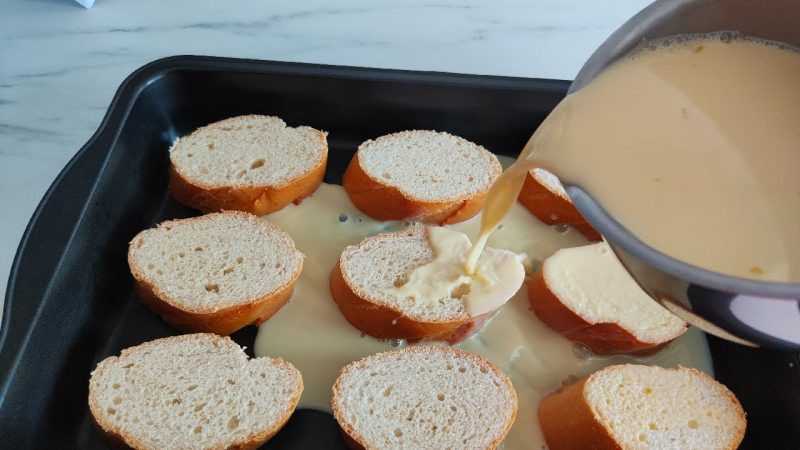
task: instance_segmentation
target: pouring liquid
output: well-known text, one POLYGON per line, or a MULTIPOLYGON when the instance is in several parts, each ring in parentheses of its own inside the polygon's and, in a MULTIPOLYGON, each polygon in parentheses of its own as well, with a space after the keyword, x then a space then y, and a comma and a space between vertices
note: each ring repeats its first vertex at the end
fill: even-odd
POLYGON ((501 174, 490 189, 482 211, 479 234, 468 254, 465 265, 465 271, 467 275, 474 275, 479 258, 491 233, 495 230, 506 216, 518 198, 528 172, 536 166, 535 160, 530 159, 533 152, 536 134, 534 134, 526 144, 517 161, 501 174))
MULTIPOLYGON (((765 281, 800 282, 800 70, 800 51, 777 44, 720 33, 696 36, 684 36, 653 44, 614 63, 583 89, 565 98, 549 115, 529 141, 516 163, 502 174, 487 196, 480 234, 467 261, 476 260, 486 239, 515 201, 528 170, 538 166, 557 174, 565 184, 580 186, 644 243, 681 261, 724 274, 765 281)), ((465 271, 474 270, 469 262, 465 271)))

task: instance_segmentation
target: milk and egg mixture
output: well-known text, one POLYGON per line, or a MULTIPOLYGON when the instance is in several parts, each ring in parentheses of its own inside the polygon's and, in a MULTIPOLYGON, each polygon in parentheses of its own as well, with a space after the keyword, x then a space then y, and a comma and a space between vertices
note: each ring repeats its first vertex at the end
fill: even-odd
MULTIPOLYGON (((540 222, 515 202, 525 176, 532 167, 545 167, 569 184, 581 186, 613 216, 647 244, 679 260, 725 274, 766 281, 800 282, 800 53, 792 48, 725 33, 681 37, 656 43, 616 62, 581 90, 564 99, 534 134, 519 159, 491 188, 482 216, 448 227, 478 237, 464 271, 472 275, 483 244, 525 254, 536 263, 560 248, 585 244, 583 237, 571 230, 564 232, 540 222)), ((260 329, 256 345, 256 354, 283 357, 301 369, 306 388, 299 406, 330 411, 331 387, 340 367, 363 356, 406 344, 374 340, 349 325, 339 312, 329 293, 328 278, 343 248, 371 234, 399 229, 411 224, 373 221, 356 211, 340 186, 323 185, 311 198, 267 217, 290 233, 307 260, 291 301, 260 329)), ((536 413, 539 401, 567 380, 588 374, 606 365, 623 362, 694 367, 710 373, 711 363, 703 334, 693 327, 663 350, 646 359, 627 356, 601 357, 587 354, 541 323, 528 308, 526 289, 521 289, 478 333, 456 346, 487 357, 510 376, 519 397, 519 414, 505 442, 505 449, 544 448, 536 413)))
MULTIPOLYGON (((537 129, 515 167, 503 174, 490 193, 484 210, 489 212, 481 234, 486 237, 516 196, 530 167, 542 167, 556 174, 564 183, 582 187, 612 216, 646 244, 681 261, 724 274, 765 281, 800 283, 800 74, 800 52, 793 48, 725 33, 674 38, 657 42, 617 61, 580 90, 566 97, 537 129)), ((481 252, 478 245, 472 258, 481 252)))
MULTIPOLYGON (((406 343, 382 341, 364 335, 345 320, 332 299, 329 288, 330 274, 345 246, 356 244, 369 235, 401 229, 411 225, 403 222, 379 222, 364 216, 351 204, 342 186, 323 184, 315 193, 298 205, 291 205, 265 218, 290 233, 300 251, 306 255, 304 266, 291 299, 278 313, 260 327, 255 346, 255 355, 285 358, 301 371, 305 387, 298 407, 331 412, 331 389, 339 370, 347 363, 373 353, 391 350, 406 343)), ((704 337, 698 330, 691 329, 656 355, 645 358, 593 356, 578 349, 569 341, 547 327, 529 309, 525 285, 479 332, 455 347, 487 357, 511 378, 519 399, 518 415, 505 441, 507 450, 538 448, 544 445, 536 413, 540 399, 571 378, 586 375, 606 365, 623 362, 637 362, 670 366, 679 364, 711 372, 711 365, 704 337)), ((540 261, 560 248, 586 244, 585 238, 573 230, 562 231, 539 221, 522 206, 515 204, 499 229, 488 239, 489 246, 527 254, 531 260, 540 261)), ((479 216, 466 222, 447 227, 476 236, 480 221, 479 216)))

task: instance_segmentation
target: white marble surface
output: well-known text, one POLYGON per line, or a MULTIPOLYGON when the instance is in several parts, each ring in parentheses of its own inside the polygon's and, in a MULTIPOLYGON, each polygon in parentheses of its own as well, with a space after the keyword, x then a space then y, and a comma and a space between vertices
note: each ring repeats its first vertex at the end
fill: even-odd
POLYGON ((3 299, 9 271, 20 238, 36 205, 58 172, 97 128, 119 83, 132 71, 151 60, 171 55, 195 54, 374 67, 547 78, 572 79, 591 52, 618 26, 647 4, 647 0, 417 0, 396 1, 380 0, 225 1, 213 0, 99 0, 89 11, 70 0, 0 0, 0 281, 3 299))

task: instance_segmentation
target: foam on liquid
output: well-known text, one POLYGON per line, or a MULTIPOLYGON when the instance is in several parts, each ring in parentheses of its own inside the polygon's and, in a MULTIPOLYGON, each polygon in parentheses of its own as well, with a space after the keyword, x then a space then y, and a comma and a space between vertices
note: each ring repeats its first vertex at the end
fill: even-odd
POLYGON ((464 262, 471 247, 471 242, 466 234, 447 228, 430 226, 426 228, 429 242, 435 256, 434 260, 418 267, 409 272, 405 284, 386 290, 391 295, 412 298, 416 302, 432 303, 457 294, 470 317, 476 317, 495 310, 500 307, 519 290, 523 283, 525 275, 524 265, 525 257, 503 249, 487 248, 483 251, 477 264, 475 274, 471 276, 464 273, 464 262))
MULTIPOLYGON (((730 275, 767 281, 800 282, 800 79, 800 52, 785 45, 751 39, 724 32, 710 35, 680 36, 652 43, 612 65, 581 90, 564 99, 536 131, 516 165, 502 175, 487 199, 487 216, 480 234, 487 236, 518 193, 526 172, 537 165, 553 172, 566 184, 581 186, 616 219, 648 245, 678 259, 703 268, 730 275)), ((473 260, 480 252, 480 245, 475 245, 473 260)))
MULTIPOLYGON (((285 358, 302 372, 304 388, 299 407, 331 412, 331 388, 340 369, 348 363, 368 355, 406 345, 403 341, 383 341, 364 336, 344 319, 331 296, 329 286, 330 273, 345 246, 358 243, 367 236, 386 231, 395 231, 414 224, 375 221, 362 215, 352 204, 341 186, 323 184, 314 194, 299 205, 290 205, 266 218, 291 234, 299 250, 307 256, 290 302, 260 327, 255 346, 255 355, 285 358)), ((540 322, 528 307, 527 290, 524 286, 493 316, 479 333, 455 346, 487 357, 511 378, 519 399, 518 415, 505 441, 505 450, 543 448, 544 440, 538 425, 537 412, 539 401, 567 380, 591 373, 605 366, 623 362, 694 367, 710 373, 712 369, 705 339, 700 331, 692 329, 655 355, 647 358, 618 357, 598 357, 579 350, 569 341, 540 322)), ((514 204, 498 230, 488 240, 489 246, 525 254, 534 261, 541 261, 560 248, 583 245, 587 242, 580 233, 543 224, 520 205, 514 204)), ((447 227, 472 235, 478 234, 480 216, 469 221, 447 227)))

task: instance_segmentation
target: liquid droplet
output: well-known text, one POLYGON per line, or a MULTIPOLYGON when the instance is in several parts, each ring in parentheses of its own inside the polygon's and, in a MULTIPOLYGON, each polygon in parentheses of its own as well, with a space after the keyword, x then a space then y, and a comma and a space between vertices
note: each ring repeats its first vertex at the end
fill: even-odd
POLYGON ((393 347, 398 348, 402 348, 406 347, 407 343, 405 340, 401 339, 390 339, 389 344, 393 347))

